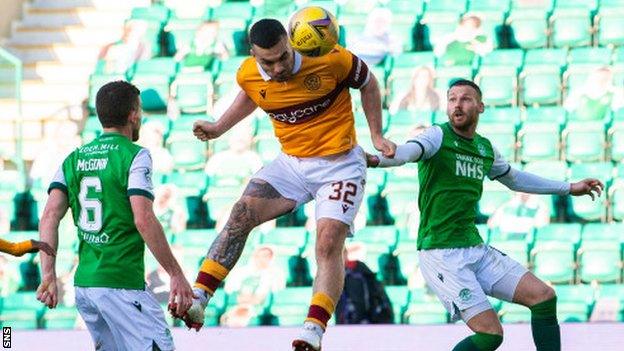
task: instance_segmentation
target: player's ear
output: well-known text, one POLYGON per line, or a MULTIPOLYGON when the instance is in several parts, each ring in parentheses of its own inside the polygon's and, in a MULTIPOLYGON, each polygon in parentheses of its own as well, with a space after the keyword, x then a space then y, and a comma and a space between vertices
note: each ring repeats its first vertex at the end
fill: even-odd
POLYGON ((479 104, 478 109, 479 113, 483 113, 484 111, 484 105, 482 101, 479 101, 479 104))
POLYGON ((249 53, 251 56, 255 57, 255 56, 254 52, 252 48, 250 48, 249 53))

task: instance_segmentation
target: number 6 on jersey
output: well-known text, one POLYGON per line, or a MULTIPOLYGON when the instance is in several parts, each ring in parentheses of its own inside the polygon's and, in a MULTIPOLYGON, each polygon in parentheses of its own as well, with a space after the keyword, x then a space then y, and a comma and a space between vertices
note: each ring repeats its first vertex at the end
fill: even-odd
POLYGON ((80 204, 79 227, 86 232, 99 232, 102 228, 103 224, 102 217, 102 204, 100 200, 96 199, 88 198, 89 189, 94 189, 95 192, 100 193, 102 192, 101 182, 98 177, 84 177, 80 183, 80 190, 78 198, 80 204))

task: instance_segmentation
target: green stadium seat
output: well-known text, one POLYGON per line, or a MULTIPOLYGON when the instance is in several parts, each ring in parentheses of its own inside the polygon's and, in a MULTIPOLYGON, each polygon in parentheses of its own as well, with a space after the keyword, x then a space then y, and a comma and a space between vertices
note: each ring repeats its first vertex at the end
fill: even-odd
POLYGON ((482 67, 479 73, 476 75, 475 80, 482 90, 484 104, 488 106, 515 106, 517 103, 517 87, 516 68, 509 66, 501 66, 496 68, 482 67))
POLYGON ((600 122, 579 121, 577 122, 569 122, 562 134, 562 140, 564 147, 566 160, 570 162, 592 162, 604 160, 606 142, 605 138, 604 125, 600 122))
POLYGON ((414 69, 420 66, 433 66, 435 61, 435 55, 431 52, 404 52, 393 57, 392 62, 392 73, 398 73, 401 75, 405 75, 405 73, 409 73, 410 77, 414 69))
POLYGON ((622 264, 619 246, 610 241, 584 241, 578 251, 579 261, 579 281, 586 283, 590 283, 596 281, 602 283, 609 283, 621 281, 621 272, 622 264))
POLYGON ((395 0, 387 3, 386 6, 392 11, 393 15, 401 15, 408 16, 414 19, 413 21, 422 14, 423 8, 424 0, 395 0))
POLYGON ((556 283, 571 283, 575 280, 574 271, 575 267, 574 252, 574 248, 572 244, 564 242, 549 241, 536 243, 531 252, 533 264, 533 271, 535 275, 544 280, 556 283))
MULTIPOLYGON (((534 161, 525 164, 524 169, 526 171, 534 174, 538 174, 547 178, 560 181, 566 181, 568 172, 567 164, 563 161, 547 160, 540 160, 534 161)), ((545 199, 550 209, 550 216, 554 218, 558 216, 558 209, 556 204, 558 196, 556 195, 552 195, 545 199)))
POLYGON ((511 10, 523 10, 528 11, 537 10, 541 10, 545 12, 550 12, 553 8, 555 2, 554 0, 536 1, 511 0, 511 10))
POLYGON ((196 247, 205 250, 207 250, 217 236, 218 232, 214 229, 203 229, 201 230, 195 229, 191 230, 187 230, 174 236, 174 244, 179 245, 185 248, 192 248, 196 247))
POLYGON ((510 7, 510 1, 506 0, 480 0, 478 1, 469 1, 468 8, 468 12, 483 11, 496 11, 505 12, 509 11, 510 7))
POLYGON ((540 160, 555 160, 559 158, 560 143, 559 138, 559 126, 552 123, 543 123, 538 122, 529 124, 525 123, 518 133, 519 150, 519 160, 524 162, 540 160))
POLYGON ((387 131, 388 135, 399 135, 403 138, 407 138, 402 140, 394 140, 397 142, 401 142, 412 136, 414 126, 427 126, 431 125, 431 121, 432 111, 426 110, 414 111, 404 110, 400 110, 389 117, 389 123, 384 124, 388 126, 387 131))
POLYGON ((466 10, 467 2, 469 1, 463 0, 439 0, 441 1, 429 2, 426 5, 426 12, 458 12, 462 13, 466 10))
POLYGON ((272 135, 255 138, 256 148, 258 153, 265 164, 275 159, 281 151, 281 146, 278 140, 272 135))
POLYGON ((172 56, 182 48, 188 48, 192 45, 197 29, 202 23, 199 18, 184 18, 172 17, 167 23, 164 29, 167 36, 167 52, 169 56, 172 56))
POLYGON ((609 146, 609 159, 618 162, 622 161, 624 158, 624 123, 620 122, 615 122, 609 130, 608 134, 609 146))
POLYGON ((515 124, 502 122, 497 123, 487 123, 479 124, 477 131, 479 134, 489 139, 494 147, 497 148, 501 155, 507 160, 511 162, 515 161, 516 147, 516 130, 515 124))
POLYGON ((586 64, 607 65, 611 64, 612 54, 612 49, 607 47, 579 47, 570 49, 569 54, 569 64, 586 64))
POLYGON ((520 75, 521 84, 520 93, 520 102, 526 106, 535 105, 541 105, 558 104, 561 100, 562 96, 561 89, 561 78, 559 69, 555 66, 526 66, 520 75))
POLYGON ((504 253, 519 263, 528 268, 529 263, 528 246, 526 241, 522 240, 511 240, 497 239, 497 237, 502 238, 502 236, 499 237, 495 232, 490 236, 491 238, 489 245, 504 253))
POLYGON ((526 51, 525 62, 525 66, 541 66, 545 65, 552 66, 563 67, 567 64, 568 56, 568 52, 567 48, 541 48, 539 49, 532 49, 526 51))
POLYGON ((138 61, 130 71, 129 75, 133 77, 144 75, 158 75, 165 76, 171 78, 175 76, 178 71, 178 63, 171 57, 158 57, 147 60, 138 61))
POLYGON ((278 253, 293 255, 300 255, 305 249, 309 234, 304 227, 277 227, 268 232, 261 234, 260 243, 264 245, 269 245, 275 248, 278 253))
POLYGON ((38 328, 42 314, 43 306, 36 298, 36 292, 17 292, 7 296, 2 299, 2 303, 0 317, 0 326, 9 326, 15 329, 34 329, 38 328))
POLYGON ((590 306, 594 301, 594 290, 592 286, 588 285, 559 285, 555 287, 558 300, 557 303, 557 316, 560 323, 581 322, 588 322, 590 306))
POLYGON ((355 241, 364 243, 369 253, 373 252, 378 253, 389 253, 397 246, 398 234, 396 227, 392 225, 387 225, 385 226, 367 226, 357 231, 353 238, 355 241))
POLYGON ((481 68, 488 67, 499 67, 497 66, 512 67, 517 70, 521 68, 523 64, 525 52, 521 49, 501 49, 499 50, 495 50, 481 58, 481 68))
POLYGON ((621 20, 624 15, 624 7, 621 3, 619 7, 605 7, 604 1, 601 1, 601 7, 595 19, 598 23, 597 28, 596 39, 599 46, 609 46, 611 45, 618 46, 624 45, 624 22, 621 20))
POLYGON ((614 180, 613 184, 609 188, 608 193, 610 205, 609 208, 609 220, 615 220, 620 221, 624 220, 624 179, 619 178, 614 180))
POLYGON ((182 114, 179 118, 173 121, 172 122, 169 134, 167 136, 167 140, 171 139, 178 140, 183 139, 196 140, 192 134, 193 124, 198 119, 206 119, 206 116, 199 116, 194 115, 182 114))
POLYGON ((516 107, 499 107, 497 108, 486 108, 484 113, 480 114, 479 119, 479 124, 506 123, 516 125, 520 123, 521 116, 521 112, 520 108, 516 107))
POLYGON ((232 207, 240 197, 244 189, 241 187, 236 186, 232 187, 228 187, 222 186, 223 187, 209 188, 205 198, 208 203, 208 209, 211 219, 216 221, 222 216, 228 215, 232 207))
POLYGON ((598 4, 598 0, 571 0, 569 1, 557 1, 555 5, 555 9, 582 9, 588 12, 592 12, 592 11, 596 10, 598 4))
POLYGON ((407 304, 408 300, 409 290, 407 286, 386 286, 385 290, 391 302, 394 314, 394 324, 402 324, 402 316, 404 308, 407 304))
POLYGON ((472 79, 473 75, 473 71, 471 66, 451 66, 447 67, 436 67, 436 76, 435 85, 436 89, 440 89, 442 91, 446 91, 448 88, 450 82, 457 78, 472 79))
POLYGON ((202 168, 206 162, 206 143, 198 142, 197 140, 189 139, 179 139, 170 137, 167 141, 168 148, 174 160, 175 169, 195 169, 202 168))
POLYGON ((194 73, 178 74, 171 87, 172 93, 176 99, 178 107, 182 113, 201 113, 206 112, 208 108, 212 103, 213 88, 212 83, 212 75, 208 72, 203 73, 194 73))
POLYGON ((484 182, 484 188, 481 199, 478 204, 479 208, 479 213, 488 217, 492 215, 500 206, 508 201, 512 198, 512 192, 504 185, 497 181, 491 181, 487 180, 489 181, 484 182))
POLYGON ((526 10, 528 9, 516 10, 512 9, 508 18, 507 22, 513 30, 514 39, 520 47, 526 49, 541 48, 546 46, 547 42, 547 22, 545 17, 545 13, 541 10, 526 10))
POLYGON ((281 326, 292 326, 299 325, 305 320, 308 310, 309 305, 308 304, 312 296, 312 287, 289 287, 276 292, 272 295, 270 307, 270 313, 274 315, 278 318, 278 324, 281 326))
POLYGON ((589 12, 585 9, 568 8, 566 9, 556 9, 550 19, 552 26, 551 42, 554 47, 572 47, 587 46, 591 44, 592 40, 592 26, 589 12))
POLYGON ((164 75, 150 74, 142 74, 138 75, 135 75, 131 82, 141 90, 142 108, 147 111, 161 111, 166 109, 170 94, 170 77, 164 75))
MULTIPOLYGON (((582 197, 571 197, 572 205, 571 209, 573 214, 587 220, 593 220, 606 219, 606 197, 604 196, 599 197, 594 201, 588 196, 584 196, 582 197)), ((588 163, 572 164, 570 168, 570 181, 575 182, 585 178, 593 177, 602 180, 606 185, 611 181, 613 171, 611 163, 607 162, 597 162, 595 163, 588 163)))
POLYGON ((46 329, 74 329, 76 326, 76 320, 78 316, 78 312, 76 307, 57 306, 56 308, 52 309, 47 309, 44 314, 42 319, 43 323, 43 327, 46 329))
POLYGON ((425 37, 426 41, 428 37, 428 42, 430 45, 434 45, 447 35, 453 32, 457 26, 461 11, 455 8, 453 11, 445 12, 426 11, 420 21, 421 24, 426 26, 425 37))
POLYGON ((580 224, 551 224, 537 230, 535 237, 535 243, 531 252, 533 259, 534 273, 541 278, 556 283, 574 282, 575 256, 576 247, 580 240, 581 227, 580 224))
POLYGON ((419 266, 419 261, 415 236, 412 240, 403 239, 399 244, 396 251, 400 267, 400 270, 404 277, 409 280, 409 277, 417 273, 419 266))
POLYGON ((149 21, 155 21, 161 23, 166 23, 171 15, 170 10, 167 6, 159 5, 155 5, 148 7, 136 7, 132 9, 130 17, 132 19, 137 19, 149 21))

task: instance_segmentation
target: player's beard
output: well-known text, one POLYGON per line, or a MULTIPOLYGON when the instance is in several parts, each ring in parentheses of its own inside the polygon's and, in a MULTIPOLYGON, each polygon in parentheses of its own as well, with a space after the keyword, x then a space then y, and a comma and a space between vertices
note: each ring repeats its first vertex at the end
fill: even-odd
POLYGON ((458 111, 461 112, 461 116, 456 116, 456 111, 451 115, 450 120, 452 126, 457 129, 463 131, 469 131, 473 126, 476 122, 477 118, 477 114, 463 111, 458 111))

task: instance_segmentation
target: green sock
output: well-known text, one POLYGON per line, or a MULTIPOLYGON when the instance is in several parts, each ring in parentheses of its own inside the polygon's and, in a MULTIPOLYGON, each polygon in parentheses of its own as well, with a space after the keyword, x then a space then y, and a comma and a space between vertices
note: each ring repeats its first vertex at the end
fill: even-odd
POLYGON ((497 349, 501 345, 503 340, 503 336, 495 334, 479 333, 475 333, 475 334, 464 339, 455 346, 452 351, 492 351, 497 349))
POLYGON ((530 307, 531 313, 531 323, 533 339, 537 349, 537 351, 561 351, 560 329, 558 323, 556 311, 556 304, 557 298, 553 296, 553 298, 539 303, 530 307))

